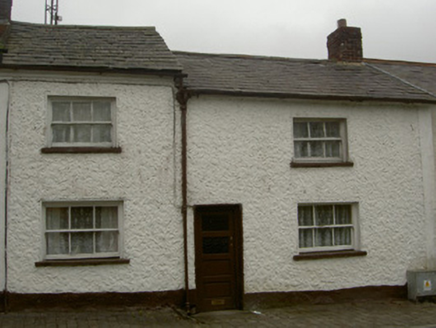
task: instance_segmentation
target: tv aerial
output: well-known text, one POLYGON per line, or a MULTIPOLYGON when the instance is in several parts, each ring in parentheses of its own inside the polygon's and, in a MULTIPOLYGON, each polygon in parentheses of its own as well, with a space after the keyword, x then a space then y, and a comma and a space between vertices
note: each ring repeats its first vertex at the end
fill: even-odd
POLYGON ((62 17, 58 15, 59 4, 59 0, 46 0, 45 3, 45 24, 56 25, 58 24, 58 22, 62 21, 62 17))

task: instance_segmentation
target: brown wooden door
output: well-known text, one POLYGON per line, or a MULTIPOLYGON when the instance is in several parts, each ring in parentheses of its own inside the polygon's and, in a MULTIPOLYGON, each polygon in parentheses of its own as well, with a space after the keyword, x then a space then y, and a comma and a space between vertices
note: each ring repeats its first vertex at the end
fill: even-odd
POLYGON ((241 207, 238 205, 219 205, 215 206, 195 206, 195 215, 196 284, 197 292, 197 307, 198 311, 209 311, 231 309, 238 309, 242 308, 242 224, 241 207))

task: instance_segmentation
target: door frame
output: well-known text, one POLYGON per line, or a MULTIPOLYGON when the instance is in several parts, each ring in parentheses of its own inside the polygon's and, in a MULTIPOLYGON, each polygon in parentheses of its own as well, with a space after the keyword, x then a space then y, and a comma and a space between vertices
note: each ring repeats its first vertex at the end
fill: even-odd
MULTIPOLYGON (((199 275, 200 247, 203 247, 198 244, 197 227, 197 223, 200 218, 200 213, 211 211, 215 212, 218 211, 232 211, 234 216, 234 252, 235 284, 235 309, 243 310, 244 283, 243 260, 243 241, 242 204, 210 204, 208 205, 193 205, 194 213, 194 237, 195 259, 195 276, 196 286, 199 286, 199 275)), ((196 289, 197 311, 202 311, 200 304, 201 297, 200 292, 197 287, 196 289)))

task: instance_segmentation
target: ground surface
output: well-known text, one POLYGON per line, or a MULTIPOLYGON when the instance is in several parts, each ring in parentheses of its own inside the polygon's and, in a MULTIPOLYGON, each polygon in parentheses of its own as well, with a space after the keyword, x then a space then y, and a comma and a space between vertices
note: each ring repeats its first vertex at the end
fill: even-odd
POLYGON ((71 311, 64 310, 11 312, 4 314, 0 314, 0 327, 5 328, 39 327, 50 328, 80 328, 103 327, 107 328, 142 327, 300 327, 436 327, 436 303, 420 303, 416 304, 405 300, 385 300, 339 304, 299 306, 253 311, 231 311, 204 313, 197 314, 190 317, 186 316, 181 310, 168 308, 150 309, 133 308, 121 309, 94 309, 71 311))

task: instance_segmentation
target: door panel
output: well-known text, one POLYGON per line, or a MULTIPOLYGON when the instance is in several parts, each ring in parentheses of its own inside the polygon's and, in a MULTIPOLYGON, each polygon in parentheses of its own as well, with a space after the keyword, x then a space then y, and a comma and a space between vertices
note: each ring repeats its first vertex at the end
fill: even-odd
POLYGON ((241 308, 242 304, 242 219, 240 206, 234 205, 219 205, 215 206, 195 206, 195 234, 196 266, 197 306, 199 311, 209 311, 241 308))

